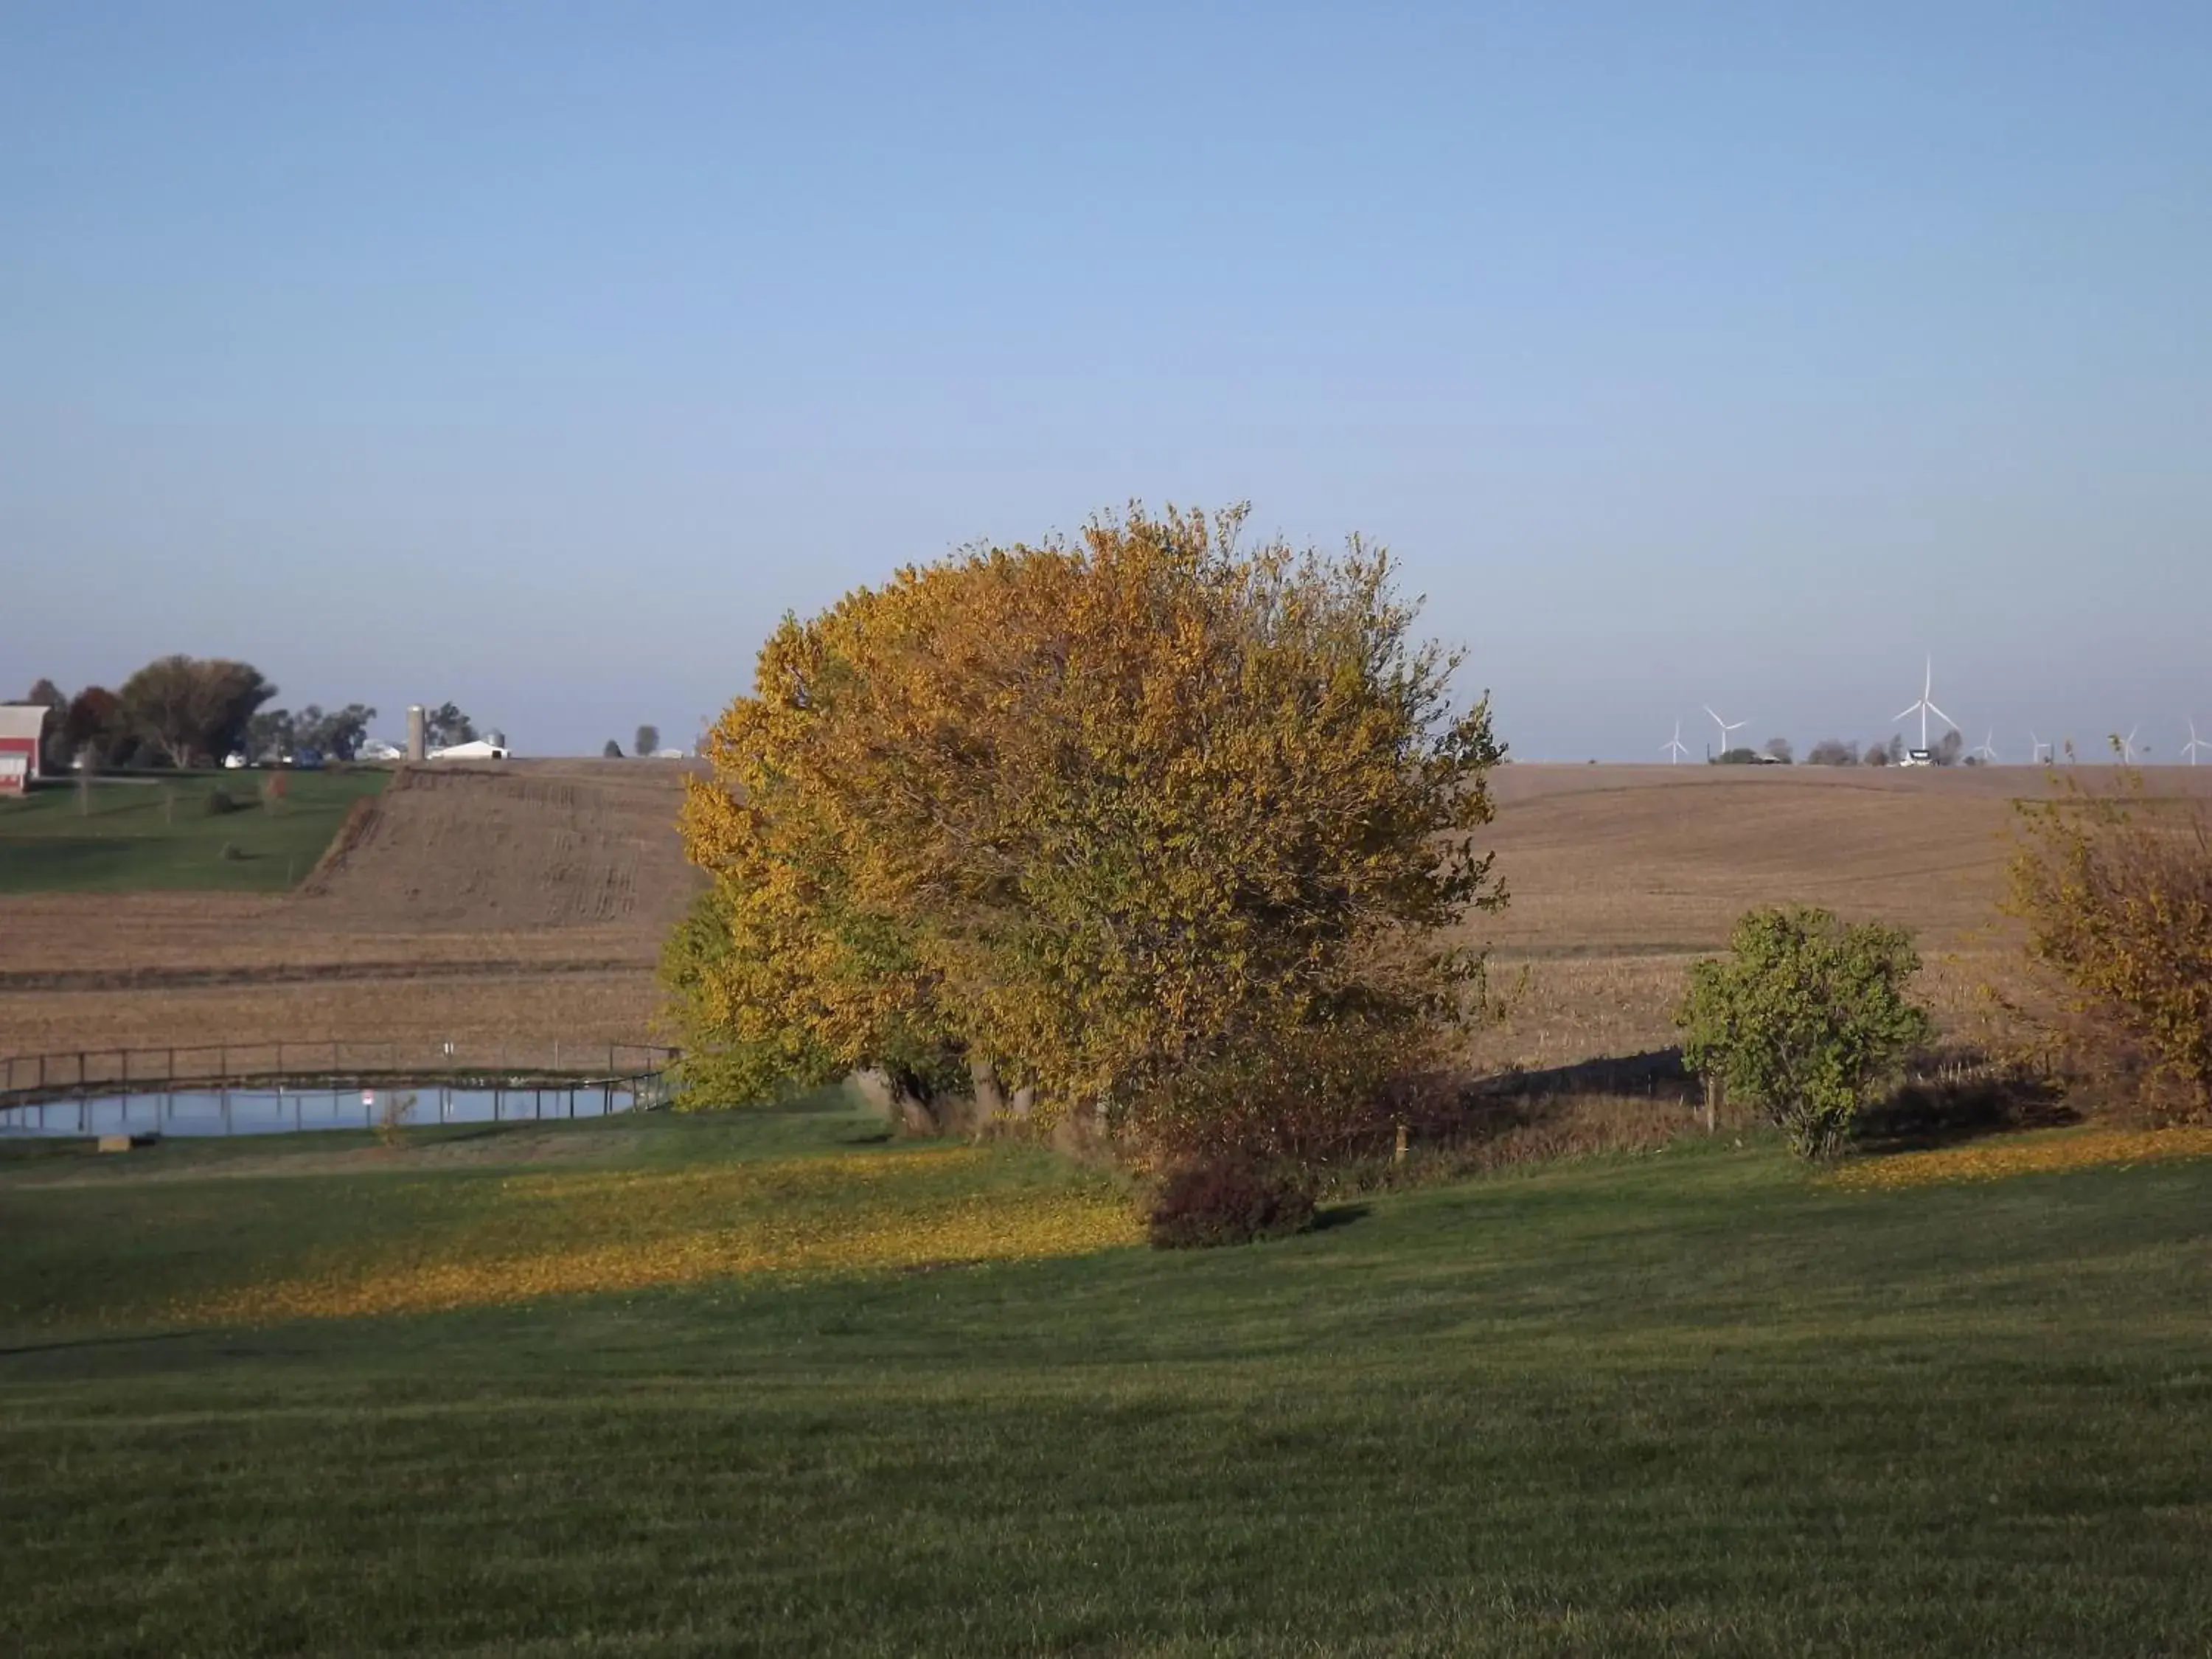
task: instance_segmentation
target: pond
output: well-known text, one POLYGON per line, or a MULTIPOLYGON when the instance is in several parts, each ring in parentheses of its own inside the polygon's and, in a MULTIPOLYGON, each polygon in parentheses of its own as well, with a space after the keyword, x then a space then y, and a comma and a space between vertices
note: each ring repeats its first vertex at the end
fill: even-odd
MULTIPOLYGON (((599 1117, 636 1109, 640 1103, 636 1083, 621 1082, 489 1088, 424 1085, 398 1089, 348 1087, 264 1088, 125 1093, 0 1107, 0 1137, 76 1137, 129 1133, 185 1135, 238 1135, 376 1127, 397 1096, 412 1097, 399 1121, 406 1126, 599 1117)), ((646 1104, 656 1103, 655 1080, 646 1081, 646 1104)))

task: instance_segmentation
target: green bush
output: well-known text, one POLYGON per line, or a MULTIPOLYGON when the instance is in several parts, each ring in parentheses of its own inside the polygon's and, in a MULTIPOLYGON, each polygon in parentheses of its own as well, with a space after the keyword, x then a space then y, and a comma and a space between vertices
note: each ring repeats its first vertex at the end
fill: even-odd
POLYGON ((1875 923, 1848 925, 1822 908, 1790 907, 1755 909, 1738 920, 1728 957, 1694 963, 1676 1023, 1685 1031, 1684 1058, 1689 1068, 1764 1112, 1785 1130, 1799 1155, 1814 1159, 1832 1155, 1845 1140, 1862 1107, 1896 1075, 1906 1054, 1933 1036, 1932 1022, 1905 990, 1921 963, 1906 931, 1875 923))

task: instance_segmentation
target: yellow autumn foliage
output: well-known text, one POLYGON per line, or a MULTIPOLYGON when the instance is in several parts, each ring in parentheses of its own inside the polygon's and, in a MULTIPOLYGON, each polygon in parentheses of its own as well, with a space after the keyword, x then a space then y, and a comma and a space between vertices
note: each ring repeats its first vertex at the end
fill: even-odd
POLYGON ((2040 1040, 2036 1058, 2057 1069, 2140 1080, 2145 1103, 2174 1120, 2212 1120, 2212 827, 2194 801, 2159 801, 2148 794, 2142 773, 2128 771, 2112 792, 2088 791, 2069 778, 2058 799, 2024 805, 2007 908, 2026 924, 2030 960, 2044 971, 2044 994, 2012 1004, 2040 1040))
POLYGON ((162 1310, 170 1320, 189 1325, 380 1316, 520 1303, 553 1296, 622 1292, 759 1274, 841 1273, 1078 1255, 1140 1242, 1143 1231, 1126 1196, 1100 1181, 1051 1186, 988 1181, 990 1152, 967 1148, 917 1157, 868 1153, 732 1164, 684 1170, 520 1176, 504 1181, 478 1217, 414 1249, 343 1254, 224 1292, 181 1301, 162 1310))
POLYGON ((2028 1139, 1997 1139, 1952 1148, 1885 1157, 1846 1165, 1832 1178, 1835 1185, 1859 1190, 1890 1189, 1942 1183, 1998 1180, 2018 1176, 2170 1159, 2212 1156, 2212 1127, 2184 1127, 2139 1131, 2093 1131, 2028 1139))
POLYGON ((981 1084, 1048 1115, 1073 1110, 1133 1145, 1273 1146, 1340 1131, 1480 1001, 1481 957, 1446 942, 1443 930, 1504 897, 1474 835, 1492 815, 1485 775, 1499 757, 1485 702, 1455 713, 1448 695, 1456 658, 1412 637, 1415 608, 1395 598, 1389 557, 1356 541, 1341 557, 1240 542, 1243 514, 1146 513, 1094 521, 1074 542, 976 550, 854 592, 817 617, 787 620, 761 652, 752 693, 731 703, 704 744, 714 775, 691 787, 683 824, 689 854, 714 882, 666 952, 694 1096, 736 1103, 872 1066, 921 1098, 981 1084))

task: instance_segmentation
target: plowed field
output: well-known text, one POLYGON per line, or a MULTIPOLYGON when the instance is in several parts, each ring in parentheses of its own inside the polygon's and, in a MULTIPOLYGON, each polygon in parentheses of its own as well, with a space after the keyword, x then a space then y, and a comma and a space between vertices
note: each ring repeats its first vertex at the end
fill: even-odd
POLYGON ((674 830, 684 769, 665 762, 531 762, 404 769, 316 874, 294 893, 275 897, 190 894, 16 896, 0 898, 0 1052, 340 1037, 410 1042, 625 1042, 645 1036, 655 1009, 653 969, 661 940, 697 889, 674 830))
MULTIPOLYGON (((0 896, 0 1053, 298 1038, 552 1044, 636 1041, 648 1033, 658 1004, 653 971, 660 942, 698 888, 674 831, 684 769, 666 763, 575 761, 410 769, 398 776, 343 851, 296 893, 279 897, 190 894, 0 896)), ((1753 903, 1802 899, 1911 926, 1921 937, 1931 996, 1955 1020, 2012 962, 1995 909, 2014 799, 2043 793, 2044 775, 2025 767, 1928 771, 1511 765, 1496 776, 1500 815, 1490 835, 1513 902, 1471 930, 1493 945, 1503 985, 1527 978, 1512 1021, 1484 1039, 1480 1060, 1550 1066, 1664 1047, 1686 963, 1723 942, 1732 918, 1753 903)), ((2212 797, 2212 772, 2163 767, 2148 775, 2157 792, 2212 797)))
MULTIPOLYGON (((1647 1052, 1675 1041, 1671 1018, 1689 962, 1723 945, 1734 918, 1757 903, 1817 902, 1854 920, 1882 919, 1912 929, 1926 962, 1922 989, 1954 1030, 1970 1026, 1989 985, 2003 986, 2019 969, 2016 938, 1997 910, 2019 800, 2044 798, 2050 785, 2043 769, 2021 766, 1947 769, 1510 765, 1496 775, 1499 815, 1490 836, 1512 901, 1503 914, 1478 919, 1471 933, 1492 945, 1499 988, 1523 987, 1512 1019, 1481 1042, 1483 1060, 1541 1067, 1647 1052)), ((2144 774, 2151 794, 2212 799, 2212 772, 2164 766, 2144 774)), ((2101 788, 2112 781, 2109 768, 2083 768, 2080 775, 2101 788)))

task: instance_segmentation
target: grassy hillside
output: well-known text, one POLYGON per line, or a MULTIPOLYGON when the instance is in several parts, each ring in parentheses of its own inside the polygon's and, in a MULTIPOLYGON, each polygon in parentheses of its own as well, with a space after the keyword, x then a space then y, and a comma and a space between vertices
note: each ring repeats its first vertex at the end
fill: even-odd
POLYGON ((0 800, 0 893, 198 890, 258 892, 282 891, 306 878, 356 800, 380 792, 390 775, 380 769, 346 772, 204 773, 102 781, 93 786, 88 804, 73 785, 48 785, 20 799, 0 800), (281 802, 269 803, 259 792, 270 775, 283 775, 289 793, 281 802), (235 805, 234 811, 210 812, 210 798, 220 792, 235 805))
POLYGON ((1375 1200, 1289 1243, 1183 1258, 1118 1246, 1114 1192, 1023 1152, 873 1146, 866 1122, 826 1106, 720 1120, 425 1134, 397 1155, 347 1139, 161 1148, 124 1160, 7 1148, 0 1183, 0 1632, 21 1652, 707 1654, 2124 1653, 2201 1651, 2212 1638, 2212 1583, 2201 1571, 2212 1516, 2212 1160, 1869 1191, 1826 1182, 1735 1138, 1375 1200))

